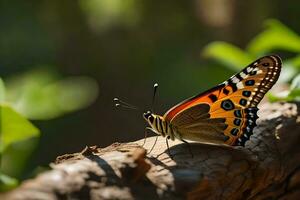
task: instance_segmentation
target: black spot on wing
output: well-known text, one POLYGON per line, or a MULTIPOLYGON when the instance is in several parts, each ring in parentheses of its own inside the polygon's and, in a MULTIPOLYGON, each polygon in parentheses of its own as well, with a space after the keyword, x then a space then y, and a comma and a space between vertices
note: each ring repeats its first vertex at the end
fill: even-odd
POLYGON ((249 74, 252 76, 257 74, 257 71, 251 71, 249 74))
POLYGON ((244 72, 247 76, 249 73, 248 74, 248 69, 249 69, 252 67, 247 67, 243 69, 242 72, 244 72))
POLYGON ((237 87, 235 83, 233 83, 230 79, 228 83, 228 84, 232 89, 233 92, 237 91, 237 87))
POLYGON ((247 100, 242 98, 241 100, 240 98, 239 104, 243 106, 245 106, 247 104, 247 100))
POLYGON ((225 88, 223 88, 223 92, 226 96, 227 95, 229 94, 229 90, 225 88))
POLYGON ((246 141, 250 139, 250 137, 253 133, 253 130, 256 126, 256 121, 258 118, 257 114, 258 108, 255 107, 245 108, 244 110, 246 114, 246 126, 242 129, 242 133, 241 135, 236 141, 234 145, 243 146, 245 145, 246 141))
POLYGON ((223 109, 229 111, 227 110, 231 110, 234 109, 234 105, 232 101, 229 99, 225 99, 227 100, 223 100, 221 104, 221 106, 223 109))
POLYGON ((226 135, 224 135, 224 141, 226 141, 230 139, 230 137, 226 135))
POLYGON ((233 128, 230 132, 233 136, 237 136, 237 135, 239 131, 239 129, 235 128, 233 128))
POLYGON ((240 118, 242 117, 241 110, 235 110, 234 112, 234 116, 240 118))
POLYGON ((247 80, 245 83, 246 86, 253 86, 255 82, 254 80, 247 80))
POLYGON ((239 79, 241 82, 243 79, 240 74, 240 73, 236 74, 235 77, 239 79))
POLYGON ((240 126, 241 122, 241 119, 236 118, 237 119, 234 119, 233 123, 235 124, 233 125, 240 126))
POLYGON ((250 97, 251 95, 251 91, 244 91, 243 90, 242 95, 246 97, 250 97))
POLYGON ((275 55, 270 55, 272 56, 267 56, 262 58, 261 66, 259 67, 264 68, 265 68, 263 74, 264 76, 262 80, 257 81, 257 84, 259 84, 258 89, 253 96, 253 97, 249 104, 252 107, 257 106, 264 96, 273 86, 275 84, 279 77, 282 65, 281 58, 275 55))
POLYGON ((212 102, 216 102, 218 98, 217 97, 215 94, 210 94, 208 97, 210 98, 212 102))
POLYGON ((265 62, 267 63, 262 63, 263 66, 266 67, 270 66, 270 63, 265 62))

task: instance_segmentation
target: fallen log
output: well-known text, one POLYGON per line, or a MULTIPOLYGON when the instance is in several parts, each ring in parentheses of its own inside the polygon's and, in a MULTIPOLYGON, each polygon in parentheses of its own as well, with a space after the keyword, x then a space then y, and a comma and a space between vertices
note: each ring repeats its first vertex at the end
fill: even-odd
POLYGON ((42 173, 33 179, 25 181, 17 188, 0 196, 0 199, 18 199, 22 200, 33 199, 53 200, 60 199, 89 199, 93 200, 104 199, 228 199, 232 200, 237 199, 277 199, 284 200, 299 199, 300 195, 300 104, 292 103, 277 103, 273 104, 265 104, 259 113, 258 126, 254 129, 254 133, 244 147, 236 147, 208 144, 190 143, 194 158, 190 154, 186 145, 178 141, 170 142, 170 150, 172 159, 168 153, 164 137, 159 137, 152 153, 147 153, 154 143, 155 137, 148 138, 142 147, 144 139, 138 141, 126 143, 115 143, 105 148, 100 148, 96 146, 87 147, 81 152, 59 156, 54 163, 50 164, 52 170, 42 173))

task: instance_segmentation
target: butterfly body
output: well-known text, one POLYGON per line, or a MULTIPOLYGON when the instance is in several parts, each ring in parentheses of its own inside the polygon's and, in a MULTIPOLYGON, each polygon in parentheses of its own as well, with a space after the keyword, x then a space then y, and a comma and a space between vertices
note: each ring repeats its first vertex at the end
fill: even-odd
POLYGON ((154 132, 165 137, 168 137, 173 140, 176 138, 183 141, 190 140, 200 142, 206 142, 233 145, 244 145, 251 135, 256 124, 258 107, 257 106, 267 92, 275 83, 279 76, 281 68, 281 59, 275 55, 263 57, 257 60, 243 69, 243 70, 217 86, 200 94, 186 100, 173 107, 162 116, 154 114, 150 112, 144 113, 144 117, 154 132))
MULTIPOLYGON (((198 123, 192 124, 187 127, 182 127, 174 125, 168 121, 166 121, 164 117, 156 114, 153 114, 148 111, 148 112, 144 114, 144 117, 147 121, 150 126, 150 129, 157 134, 172 140, 178 139, 181 140, 189 140, 201 142, 220 143, 225 143, 227 137, 220 134, 215 131, 210 130, 209 127, 207 130, 207 120, 199 121, 198 123)), ((217 119, 218 121, 223 122, 225 121, 222 119, 217 119)), ((224 128, 227 125, 223 125, 224 128)), ((223 129, 219 130, 222 131, 223 129)))

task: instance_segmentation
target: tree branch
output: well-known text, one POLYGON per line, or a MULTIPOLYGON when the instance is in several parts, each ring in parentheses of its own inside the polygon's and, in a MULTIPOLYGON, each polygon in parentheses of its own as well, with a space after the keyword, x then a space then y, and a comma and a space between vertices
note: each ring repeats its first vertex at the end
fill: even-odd
POLYGON ((101 199, 218 199, 253 199, 257 200, 264 199, 299 199, 300 193, 300 105, 293 103, 277 103, 275 104, 266 104, 259 114, 261 116, 251 138, 244 147, 234 147, 194 143, 190 144, 194 157, 193 159, 185 144, 178 141, 170 143, 170 149, 173 159, 171 159, 166 148, 165 138, 159 137, 156 145, 151 153, 146 155, 146 149, 150 150, 154 142, 155 137, 147 138, 145 145, 142 147, 143 140, 121 144, 117 143, 105 148, 100 148, 96 146, 85 148, 81 153, 68 154, 58 157, 51 166, 51 170, 43 173, 34 179, 23 182, 17 189, 1 195, 0 199, 90 199, 94 200, 101 199))

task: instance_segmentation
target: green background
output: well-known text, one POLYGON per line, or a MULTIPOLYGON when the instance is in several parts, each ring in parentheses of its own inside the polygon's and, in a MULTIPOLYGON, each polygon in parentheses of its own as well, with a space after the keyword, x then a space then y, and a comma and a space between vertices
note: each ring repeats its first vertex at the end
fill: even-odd
MULTIPOLYGON (((118 97, 146 111, 150 107, 154 83, 159 83, 158 94, 155 104, 155 112, 162 114, 176 103, 207 89, 225 80, 249 62, 265 54, 276 53, 286 59, 295 58, 290 62, 295 64, 290 76, 283 81, 288 82, 298 73, 300 39, 296 33, 300 33, 299 18, 300 1, 260 0, 248 1, 226 0, 177 0, 50 0, 30 1, 0 0, 0 74, 6 86, 8 95, 16 109, 33 123, 39 130, 40 136, 28 142, 36 144, 22 165, 22 170, 9 174, 21 178, 27 178, 39 171, 38 166, 46 166, 58 156, 62 154, 81 151, 86 145, 96 145, 104 147, 114 142, 125 142, 143 138, 145 123, 140 112, 114 108, 113 98, 118 97)), ((30 129, 33 136, 39 133, 35 132, 30 129)))

